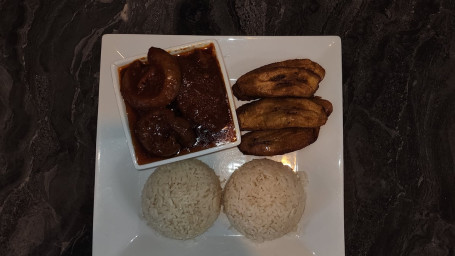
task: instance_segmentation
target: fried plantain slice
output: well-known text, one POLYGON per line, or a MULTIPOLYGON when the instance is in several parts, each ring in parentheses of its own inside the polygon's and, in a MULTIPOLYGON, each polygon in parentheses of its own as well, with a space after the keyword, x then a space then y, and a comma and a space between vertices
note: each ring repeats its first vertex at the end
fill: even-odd
POLYGON ((312 97, 319 87, 319 83, 323 78, 325 74, 325 70, 318 64, 308 59, 295 59, 269 64, 255 69, 241 76, 233 86, 233 94, 240 100, 250 100, 265 97, 312 97))
POLYGON ((322 106, 314 102, 310 99, 304 98, 265 98, 248 103, 241 106, 237 109, 237 114, 241 131, 242 130, 258 130, 279 129, 289 127, 318 127, 324 125, 327 120, 327 115, 322 106))
POLYGON ((275 67, 295 67, 302 68, 310 70, 318 76, 321 81, 325 76, 325 69, 317 63, 309 59, 289 59, 291 60, 287 60, 273 63, 265 65, 257 69, 275 67))
POLYGON ((243 154, 249 155, 264 156, 281 155, 301 149, 313 143, 317 140, 319 132, 319 127, 315 128, 287 128, 272 130, 255 131, 246 133, 242 136, 240 145, 238 147, 243 154))
POLYGON ((322 97, 316 96, 310 99, 312 100, 312 101, 323 107, 323 108, 326 113, 326 114, 328 118, 333 111, 333 106, 331 102, 327 100, 320 98, 322 97))

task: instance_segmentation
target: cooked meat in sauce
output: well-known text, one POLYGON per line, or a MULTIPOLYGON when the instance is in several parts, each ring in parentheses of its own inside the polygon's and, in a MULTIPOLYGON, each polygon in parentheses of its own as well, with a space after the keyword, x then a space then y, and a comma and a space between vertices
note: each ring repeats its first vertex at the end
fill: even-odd
POLYGON ((230 115, 228 111, 228 103, 224 86, 218 86, 223 84, 223 79, 220 72, 220 68, 217 60, 215 56, 213 47, 205 49, 198 49, 188 54, 183 54, 179 55, 178 59, 182 72, 182 86, 177 97, 177 101, 178 107, 183 115, 195 123, 201 125, 202 129, 207 129, 213 132, 219 131, 229 123, 230 119, 230 115))
POLYGON ((190 123, 186 120, 180 117, 176 117, 171 110, 163 108, 164 109, 157 109, 150 111, 145 115, 139 119, 135 126, 134 133, 137 137, 144 148, 150 153, 159 156, 165 157, 175 155, 180 151, 182 147, 191 147, 196 141, 196 136, 190 123))
POLYGON ((160 107, 164 107, 172 102, 178 94, 182 80, 181 75, 180 67, 175 57, 162 49, 151 47, 148 53, 148 63, 147 65, 138 60, 134 61, 127 69, 121 80, 122 81, 121 92, 126 101, 133 107, 137 109, 147 109, 160 107))

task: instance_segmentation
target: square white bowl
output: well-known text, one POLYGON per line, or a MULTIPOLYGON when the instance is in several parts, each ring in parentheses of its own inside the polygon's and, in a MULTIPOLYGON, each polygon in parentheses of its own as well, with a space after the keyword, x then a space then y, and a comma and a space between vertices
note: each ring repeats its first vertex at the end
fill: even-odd
POLYGON ((170 157, 165 159, 143 164, 138 163, 132 139, 131 131, 129 126, 125 103, 120 91, 119 68, 129 64, 138 59, 146 59, 147 55, 146 53, 136 56, 130 57, 114 62, 111 66, 111 71, 115 93, 122 123, 133 162, 136 169, 146 169, 173 162, 204 155, 230 148, 235 147, 241 143, 241 136, 238 122, 236 114, 236 110, 228 75, 225 66, 222 53, 218 44, 215 40, 204 40, 196 42, 165 49, 168 52, 173 55, 179 54, 183 52, 187 52, 198 48, 202 48, 213 44, 216 52, 216 58, 218 60, 224 83, 231 115, 231 120, 234 125, 236 140, 232 142, 228 142, 221 144, 202 150, 186 154, 170 157))

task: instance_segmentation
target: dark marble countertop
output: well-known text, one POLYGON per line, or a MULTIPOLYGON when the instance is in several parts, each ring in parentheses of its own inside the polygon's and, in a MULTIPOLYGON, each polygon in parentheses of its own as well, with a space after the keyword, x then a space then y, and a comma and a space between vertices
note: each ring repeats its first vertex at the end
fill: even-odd
POLYGON ((91 255, 96 132, 101 39, 104 33, 227 35, 339 35, 342 41, 343 70, 345 241, 347 255, 455 255, 455 1, 299 1, 283 0, 221 1, 195 0, 148 1, 86 0, 79 1, 1 0, 0 8, 0 255, 91 255))

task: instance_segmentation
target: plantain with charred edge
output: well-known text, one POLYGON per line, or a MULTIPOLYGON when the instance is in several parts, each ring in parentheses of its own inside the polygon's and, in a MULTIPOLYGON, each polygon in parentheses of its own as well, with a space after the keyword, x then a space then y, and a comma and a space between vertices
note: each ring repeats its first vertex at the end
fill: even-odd
POLYGON ((242 130, 259 130, 278 129, 290 127, 318 127, 324 125, 327 120, 327 115, 323 107, 310 99, 302 98, 266 98, 248 103, 241 106, 237 109, 237 114, 241 131, 242 130))
POLYGON ((333 111, 333 106, 331 102, 327 100, 320 98, 322 97, 316 96, 310 99, 312 100, 312 101, 323 107, 323 108, 326 113, 326 114, 328 118, 333 111))
POLYGON ((310 70, 318 76, 321 81, 325 76, 325 69, 317 63, 309 59, 290 59, 288 60, 282 61, 269 64, 263 66, 255 70, 261 71, 262 68, 281 67, 294 67, 303 68, 309 70, 310 70))
POLYGON ((325 77, 325 70, 318 64, 308 59, 293 59, 266 65, 253 70, 241 76, 233 86, 233 94, 240 100, 250 100, 265 97, 312 97, 319 87, 319 82, 325 77))
POLYGON ((319 127, 315 128, 286 128, 273 130, 253 131, 242 135, 241 142, 238 148, 242 153, 247 155, 264 156, 281 155, 301 149, 313 143, 317 140, 319 132, 319 127))

